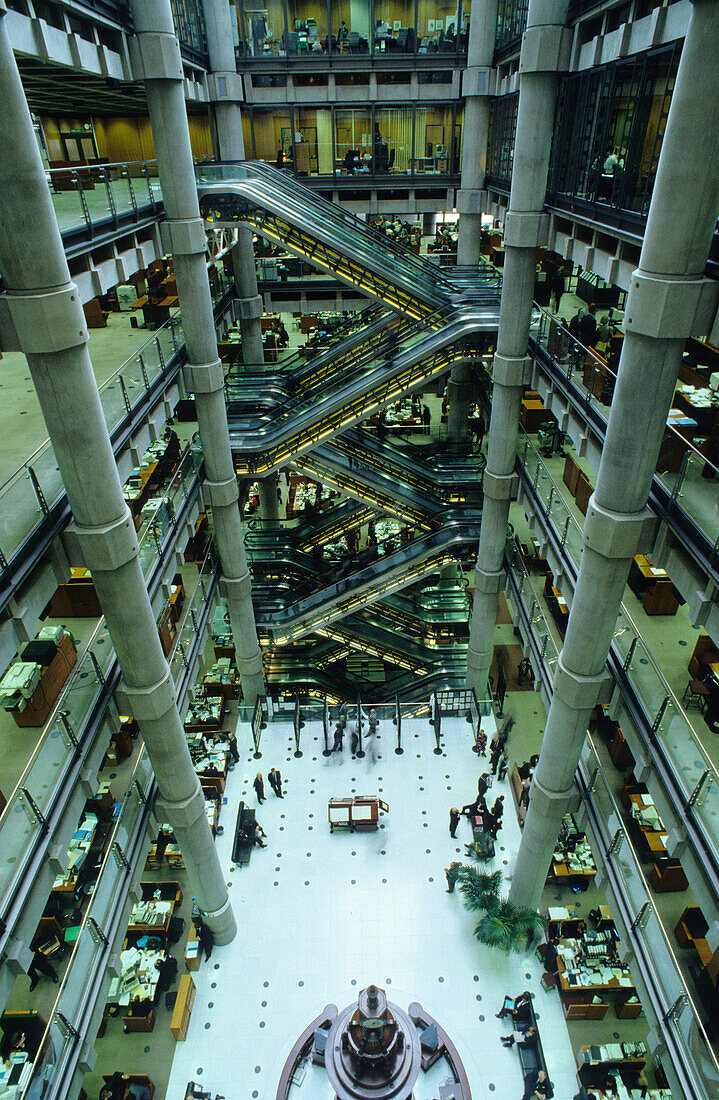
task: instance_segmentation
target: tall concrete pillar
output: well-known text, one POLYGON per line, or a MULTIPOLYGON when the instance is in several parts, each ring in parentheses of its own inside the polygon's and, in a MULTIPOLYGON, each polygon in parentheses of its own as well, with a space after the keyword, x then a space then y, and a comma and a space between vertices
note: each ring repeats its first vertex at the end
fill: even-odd
POLYGON ((702 278, 719 212, 719 67, 716 63, 716 44, 719 39, 719 4, 714 0, 694 0, 669 112, 638 269, 632 275, 625 310, 625 336, 601 463, 583 527, 583 551, 565 638, 554 680, 552 700, 510 893, 512 900, 538 907, 562 817, 566 808, 592 708, 596 701, 621 600, 647 512, 646 505, 687 336, 707 333, 716 307, 716 284, 702 278))
POLYGON ((276 474, 258 480, 258 493, 260 501, 260 511, 262 519, 268 521, 275 522, 279 520, 279 505, 277 494, 278 479, 276 474))
POLYGON ((473 4, 470 19, 467 65, 462 77, 462 91, 465 98, 462 151, 461 183, 456 202, 459 217, 458 265, 478 265, 481 249, 481 218, 488 138, 492 66, 497 19, 498 0, 479 0, 479 4, 473 4))
POLYGON ((472 384, 472 369, 470 364, 459 362, 452 367, 449 381, 447 385, 448 407, 448 426, 447 437, 450 442, 463 442, 467 440, 469 432, 469 413, 473 389, 472 384))
POLYGON ((203 793, 191 762, 170 671, 164 656, 138 556, 138 540, 123 494, 87 346, 88 332, 77 287, 72 282, 20 78, 0 8, 0 84, 2 148, 0 163, 0 264, 6 288, 7 310, 27 361, 72 510, 74 539, 93 579, 124 677, 125 690, 144 739, 160 789, 160 808, 176 833, 195 894, 219 943, 228 943, 235 936, 236 928, 223 875, 206 818, 203 793))
POLYGON ((509 206, 505 221, 505 258, 497 346, 493 364, 493 391, 484 486, 484 501, 468 654, 467 685, 484 698, 493 649, 493 638, 510 502, 515 490, 514 470, 523 384, 529 380, 530 361, 527 355, 529 327, 531 318, 538 247, 546 242, 548 225, 543 211, 554 119, 557 75, 568 66, 571 35, 565 27, 568 0, 530 0, 527 23, 520 55, 520 90, 509 206))
MULTIPOLYGON (((243 97, 242 77, 236 71, 232 20, 236 18, 234 6, 224 0, 202 0, 211 72, 208 77, 208 90, 216 126, 220 159, 233 161, 245 159, 241 112, 243 97)), ((240 230, 232 255, 238 301, 240 331, 242 336, 242 357, 245 364, 259 364, 264 362, 261 330, 262 300, 258 293, 255 262, 251 231, 240 230)))
POLYGON ((238 503, 238 489, 229 440, 222 367, 219 358, 205 258, 206 242, 204 226, 200 216, 184 98, 180 49, 174 30, 169 0, 132 0, 136 36, 132 41, 132 56, 136 77, 144 80, 167 221, 168 248, 173 254, 188 360, 185 370, 190 390, 194 391, 216 539, 223 575, 221 589, 227 597, 237 663, 244 700, 251 707, 265 693, 261 654, 255 627, 251 596, 251 580, 245 556, 238 503))

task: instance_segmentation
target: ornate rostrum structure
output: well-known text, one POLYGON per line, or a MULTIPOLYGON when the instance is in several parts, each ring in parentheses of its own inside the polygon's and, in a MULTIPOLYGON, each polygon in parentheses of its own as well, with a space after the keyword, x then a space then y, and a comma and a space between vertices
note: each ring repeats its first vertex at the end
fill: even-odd
POLYGON ((339 1012, 335 1005, 328 1005, 320 1016, 309 1025, 296 1042, 285 1064, 277 1092, 277 1100, 286 1100, 291 1090, 293 1096, 300 1096, 306 1087, 308 1096, 312 1093, 320 1075, 325 1074, 337 1100, 412 1100, 414 1085, 421 1072, 446 1083, 448 1079, 454 1082, 446 1094, 458 1100, 472 1100, 466 1074, 456 1049, 440 1026, 414 1001, 407 1011, 388 1001, 384 991, 373 984, 362 990, 356 1003, 339 1012))

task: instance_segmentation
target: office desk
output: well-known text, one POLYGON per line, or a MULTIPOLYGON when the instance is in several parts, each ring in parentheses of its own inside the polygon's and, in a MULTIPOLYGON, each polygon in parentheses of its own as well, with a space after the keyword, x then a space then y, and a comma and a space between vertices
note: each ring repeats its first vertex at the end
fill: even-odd
POLYGON ((107 1003, 128 1006, 133 999, 155 998, 159 973, 154 965, 164 958, 165 952, 130 947, 120 953, 121 972, 120 977, 112 979, 108 992, 107 1003))
POLYGON ((656 811, 655 805, 649 794, 633 793, 629 795, 629 808, 631 816, 629 826, 629 831, 632 839, 643 862, 652 862, 656 857, 668 855, 666 844, 667 834, 656 811), (652 816, 658 824, 655 828, 650 823, 644 823, 639 819, 642 814, 652 816))
POLYGON ((630 972, 625 968, 598 963, 597 968, 590 969, 583 963, 570 971, 565 964, 564 958, 558 954, 557 963, 559 984, 563 993, 568 994, 582 992, 594 994, 614 994, 622 990, 630 990, 635 993, 633 982, 630 972), (605 971, 611 970, 612 974, 611 978, 601 976, 599 968, 602 964, 605 971))
POLYGON ((638 599, 643 597, 643 607, 646 614, 651 615, 674 615, 679 606, 671 579, 664 569, 653 566, 650 560, 644 555, 635 555, 631 566, 628 584, 638 599))

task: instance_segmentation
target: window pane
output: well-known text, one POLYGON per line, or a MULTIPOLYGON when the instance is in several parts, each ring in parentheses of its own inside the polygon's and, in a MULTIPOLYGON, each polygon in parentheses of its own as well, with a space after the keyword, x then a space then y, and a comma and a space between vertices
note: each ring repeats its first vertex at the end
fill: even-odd
POLYGON ((449 158, 451 150, 452 132, 452 110, 450 105, 439 105, 427 108, 417 108, 415 120, 414 167, 415 173, 430 174, 446 174, 449 169, 449 158))
POLYGON ((376 109, 375 114, 374 153, 374 169, 376 174, 408 174, 411 169, 412 141, 412 107, 376 109))
POLYGON ((296 111, 296 118, 298 122, 298 132, 301 136, 301 141, 295 140, 295 156, 297 175, 333 175, 332 130, 331 111, 327 109, 301 109, 296 111))
POLYGON ((245 0, 243 7, 244 56, 260 57, 281 56, 283 52, 283 41, 285 29, 284 14, 282 0, 268 0, 260 6, 245 0))
POLYGON ((255 155, 256 159, 276 164, 278 160, 278 151, 282 148, 285 166, 292 167, 292 154, 293 142, 289 112, 279 112, 275 109, 265 109, 254 108, 252 114, 255 155))
POLYGON ((460 34, 462 29, 461 16, 461 0, 458 5, 457 0, 418 0, 418 25, 417 29, 419 49, 420 53, 455 53, 458 47, 460 34))
POLYGON ((341 110, 335 112, 335 142, 337 163, 341 165, 343 174, 370 173, 372 165, 372 140, 371 111, 367 109, 359 110, 341 110))
POLYGON ((369 50, 371 11, 370 12, 370 0, 332 0, 330 7, 332 26, 332 41, 333 49, 341 53, 360 54, 367 54, 369 50))
POLYGON ((302 56, 321 55, 327 52, 327 8, 325 3, 319 3, 315 0, 288 0, 288 23, 287 52, 289 56, 302 56))
POLYGON ((414 0, 375 0, 374 9, 374 31, 373 36, 375 53, 413 53, 415 49, 415 7, 414 0))

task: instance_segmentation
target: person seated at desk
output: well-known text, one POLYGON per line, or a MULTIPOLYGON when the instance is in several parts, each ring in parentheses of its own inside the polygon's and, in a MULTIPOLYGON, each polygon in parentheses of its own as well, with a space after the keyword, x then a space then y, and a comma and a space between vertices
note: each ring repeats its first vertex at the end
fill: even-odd
POLYGON ((129 1007, 128 1016, 144 1018, 148 1016, 154 1007, 154 1001, 150 996, 142 998, 138 997, 134 997, 130 1003, 129 1007))
POLYGON ((512 998, 506 995, 501 1010, 495 1015, 500 1019, 507 1015, 511 1015, 514 1025, 520 1029, 523 1024, 529 1024, 531 1017, 531 992, 527 990, 522 993, 518 998, 512 998))
POLYGON ((511 1047, 515 1045, 528 1048, 532 1047, 536 1047, 539 1041, 539 1035, 536 1025, 532 1025, 524 1030, 520 1029, 507 1036, 501 1036, 501 1041, 505 1047, 511 1047))
POLYGON ((130 1080, 129 1076, 119 1071, 115 1071, 99 1092, 99 1100, 124 1100, 127 1088, 130 1080))

